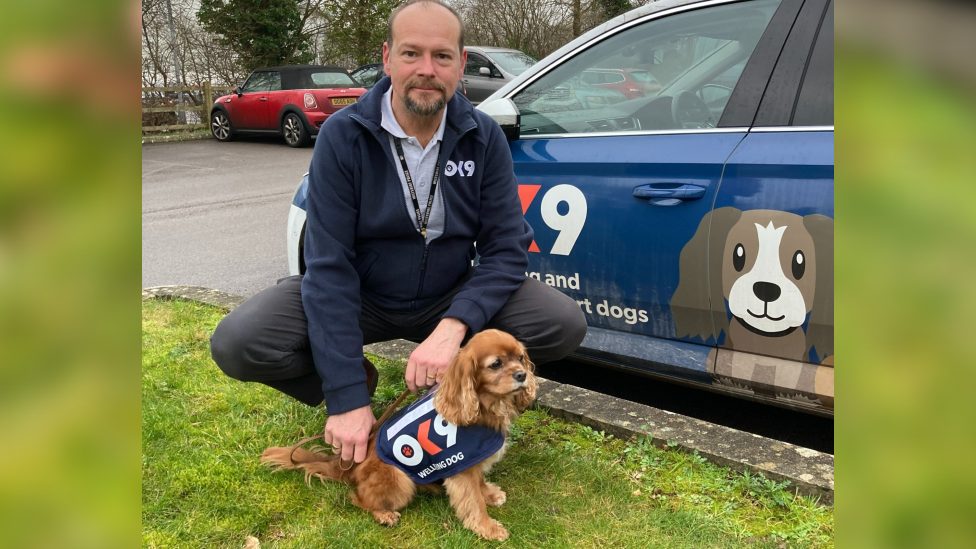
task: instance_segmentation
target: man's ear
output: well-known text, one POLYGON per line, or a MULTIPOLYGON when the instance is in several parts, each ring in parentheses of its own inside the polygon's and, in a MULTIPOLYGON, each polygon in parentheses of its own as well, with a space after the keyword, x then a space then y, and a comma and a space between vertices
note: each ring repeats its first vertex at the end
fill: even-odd
POLYGON ((434 400, 435 409, 449 422, 457 426, 469 425, 477 419, 479 406, 475 385, 475 377, 477 369, 477 360, 475 354, 470 350, 464 347, 448 368, 442 380, 434 400))

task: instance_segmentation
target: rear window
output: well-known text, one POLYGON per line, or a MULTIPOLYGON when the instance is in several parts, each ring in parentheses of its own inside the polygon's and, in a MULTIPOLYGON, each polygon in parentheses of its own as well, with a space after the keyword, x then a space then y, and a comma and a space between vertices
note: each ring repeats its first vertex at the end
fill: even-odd
POLYGON ((632 79, 638 82, 645 83, 656 83, 657 81, 649 72, 645 71, 631 71, 630 75, 632 79))
POLYGON ((519 51, 506 52, 498 51, 486 52, 491 59, 507 72, 514 75, 519 75, 537 62, 535 59, 519 51))
POLYGON ((309 76, 313 85, 312 87, 319 88, 326 88, 359 86, 348 74, 336 72, 312 72, 309 76))

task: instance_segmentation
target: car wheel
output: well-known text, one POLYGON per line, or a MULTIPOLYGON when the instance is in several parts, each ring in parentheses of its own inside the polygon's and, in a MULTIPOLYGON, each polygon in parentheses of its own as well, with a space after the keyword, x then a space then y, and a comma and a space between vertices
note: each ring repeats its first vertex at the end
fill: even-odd
POLYGON ((309 135, 305 128, 303 121, 296 113, 288 113, 282 121, 281 131, 286 142, 289 146, 298 148, 306 146, 309 141, 309 135))
POLYGON ((211 114, 210 123, 212 133, 215 139, 221 142, 224 142, 232 140, 234 136, 234 129, 226 113, 222 110, 216 110, 211 114))

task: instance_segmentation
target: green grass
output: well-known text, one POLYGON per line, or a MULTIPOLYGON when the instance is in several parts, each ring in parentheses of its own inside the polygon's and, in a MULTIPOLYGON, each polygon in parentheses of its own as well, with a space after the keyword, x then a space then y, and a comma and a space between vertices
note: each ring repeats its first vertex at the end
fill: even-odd
MULTIPOLYGON (((481 547, 501 544, 482 541, 460 524, 445 497, 421 495, 404 511, 400 524, 392 529, 375 524, 370 515, 349 503, 348 487, 334 483, 305 485, 300 474, 292 472, 274 473, 257 463, 260 452, 269 445, 287 445, 321 432, 325 415, 259 384, 244 384, 225 377, 209 358, 208 338, 224 313, 218 309, 188 302, 154 300, 143 303, 142 543, 144 547, 241 547, 247 536, 256 536, 264 547, 481 547)), ((509 494, 506 505, 488 512, 507 527, 512 537, 503 545, 514 547, 796 547, 833 547, 833 510, 784 490, 786 486, 758 476, 740 474, 672 448, 657 449, 648 439, 624 441, 583 426, 550 417, 543 410, 529 410, 513 427, 511 448, 489 477, 509 494)), ((404 364, 371 357, 381 371, 381 383, 373 402, 378 416, 404 389, 404 364)))

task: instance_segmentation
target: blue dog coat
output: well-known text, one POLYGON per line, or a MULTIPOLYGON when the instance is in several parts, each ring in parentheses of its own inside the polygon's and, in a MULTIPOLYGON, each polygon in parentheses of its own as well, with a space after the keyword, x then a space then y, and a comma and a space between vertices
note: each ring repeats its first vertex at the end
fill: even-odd
POLYGON ((481 426, 470 426, 458 427, 448 422, 434 409, 433 396, 436 392, 437 387, 412 404, 390 417, 379 430, 376 443, 377 453, 381 460, 402 470, 417 484, 427 484, 451 476, 467 469, 493 455, 503 447, 505 438, 503 433, 481 426))

